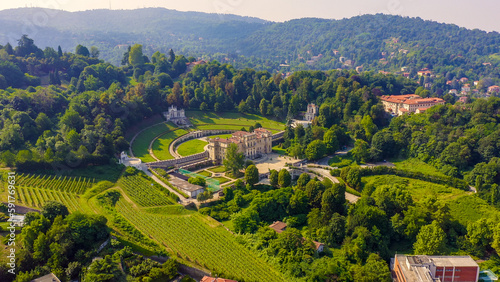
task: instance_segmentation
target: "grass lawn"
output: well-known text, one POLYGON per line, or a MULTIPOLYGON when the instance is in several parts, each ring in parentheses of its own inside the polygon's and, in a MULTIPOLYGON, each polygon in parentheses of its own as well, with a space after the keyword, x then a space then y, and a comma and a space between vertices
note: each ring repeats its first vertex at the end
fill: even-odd
POLYGON ((231 181, 227 178, 223 177, 213 177, 212 179, 218 180, 219 182, 219 184, 222 184, 231 181))
POLYGON ((351 154, 349 152, 348 154, 342 155, 336 155, 329 160, 328 163, 331 166, 340 168, 352 165, 352 164, 356 164, 351 154))
POLYGON ((286 149, 284 149, 280 147, 282 145, 280 144, 281 145, 277 145, 273 147, 272 146, 272 151, 275 153, 282 155, 286 155, 286 149))
POLYGON ((209 143, 198 139, 193 139, 180 144, 177 148, 177 153, 182 156, 189 156, 194 154, 201 153, 204 151, 204 147, 209 143))
POLYGON ((466 194, 466 192, 462 190, 428 182, 415 179, 405 178, 393 175, 379 175, 375 176, 362 177, 363 188, 369 185, 373 185, 373 187, 377 187, 383 185, 401 185, 407 188, 410 193, 415 201, 419 201, 425 197, 432 195, 436 196, 439 200, 452 200, 458 197, 466 194))
POLYGON ((429 175, 442 176, 446 176, 434 167, 418 159, 414 158, 409 158, 411 159, 402 160, 398 160, 392 161, 396 167, 396 168, 410 171, 419 172, 429 175))
MULTIPOLYGON (((164 122, 165 123, 158 124, 148 128, 139 134, 132 144, 132 149, 134 156, 140 158, 144 162, 151 162, 156 160, 149 155, 148 149, 150 144, 152 140, 163 133, 171 131, 177 128, 173 124, 164 122)), ((168 152, 168 145, 167 147, 167 154, 168 152)))
POLYGON ((216 166, 218 167, 209 168, 208 170, 215 173, 221 173, 226 171, 225 167, 223 166, 216 166))
POLYGON ((218 135, 208 136, 209 138, 214 139, 218 137, 218 138, 222 139, 226 139, 232 137, 232 134, 222 134, 218 135))
POLYGON ((203 171, 197 172, 196 173, 207 177, 211 177, 212 175, 212 173, 208 171, 204 170, 203 171))
POLYGON ((164 134, 159 137, 153 144, 152 149, 154 154, 158 159, 163 160, 173 159, 174 157, 170 154, 169 149, 169 147, 172 141, 178 137, 187 134, 187 131, 183 129, 179 129, 177 130, 171 131, 164 134))
POLYGON ((448 202, 447 203, 450 209, 450 212, 456 220, 457 220, 462 224, 467 225, 467 223, 476 221, 482 218, 494 218, 500 216, 500 211, 488 204, 487 202, 480 198, 475 194, 471 195, 464 195, 448 202))
MULTIPOLYGON (((216 113, 212 112, 190 111, 186 111, 186 116, 190 118, 191 124, 195 125, 236 125, 240 127, 236 129, 239 129, 244 126, 248 129, 249 126, 253 126, 255 123, 259 122, 264 128, 277 130, 278 131, 284 130, 285 124, 281 122, 274 121, 260 116, 251 114, 229 113, 216 113)), ((226 127, 224 126, 224 130, 226 127)))

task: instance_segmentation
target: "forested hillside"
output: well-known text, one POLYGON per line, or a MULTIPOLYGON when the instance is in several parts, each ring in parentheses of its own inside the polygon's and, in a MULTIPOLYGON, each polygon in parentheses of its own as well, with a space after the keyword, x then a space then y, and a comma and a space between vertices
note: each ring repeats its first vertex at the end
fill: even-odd
POLYGON ((412 77, 419 70, 426 67, 438 74, 461 77, 477 80, 484 77, 498 78, 500 33, 461 28, 454 25, 437 23, 420 19, 386 15, 365 15, 341 20, 301 19, 280 23, 274 23, 252 18, 224 15, 172 11, 160 8, 150 8, 129 11, 99 10, 72 13, 54 10, 22 9, 0 11, 0 22, 3 28, 0 32, 0 44, 12 43, 26 33, 42 46, 56 47, 54 42, 62 46, 64 51, 73 51, 77 45, 96 46, 101 50, 101 58, 116 65, 120 64, 121 56, 129 44, 144 43, 144 53, 150 56, 157 51, 166 53, 171 47, 186 55, 209 60, 216 59, 221 62, 229 62, 238 68, 249 67, 267 71, 324 70, 339 68, 351 69, 360 66, 365 70, 398 72, 405 66, 412 77))
MULTIPOLYGON (((355 148, 344 157, 342 168, 330 170, 345 183, 337 184, 304 173, 295 183, 287 172, 272 171, 271 185, 243 185, 243 181, 235 182, 234 194, 225 189, 225 197, 199 211, 218 220, 231 220, 232 228, 241 235, 234 237, 221 228, 222 236, 212 233, 198 212, 193 218, 181 216, 197 232, 217 238, 218 246, 229 244, 232 256, 241 257, 247 266, 257 266, 250 274, 233 267, 229 262, 210 258, 206 265, 195 259, 193 263, 237 279, 254 276, 273 268, 294 281, 324 280, 340 278, 344 281, 388 281, 390 276, 387 262, 395 252, 435 254, 470 254, 488 261, 483 264, 497 270, 500 247, 500 227, 497 218, 500 195, 499 127, 500 97, 472 98, 468 104, 457 102, 450 94, 443 96, 447 104, 429 108, 425 113, 393 118, 385 113, 379 97, 387 94, 416 93, 425 96, 437 94, 423 89, 415 80, 398 75, 350 70, 302 70, 286 76, 264 70, 242 69, 215 61, 195 63, 195 58, 177 54, 172 50, 147 54, 138 43, 124 49, 119 58, 123 65, 118 67, 99 59, 100 48, 78 45, 73 52, 63 52, 62 48, 40 48, 29 36, 22 36, 13 44, 0 45, 0 161, 4 167, 17 167, 20 183, 42 183, 22 186, 23 204, 40 207, 44 201, 63 196, 69 210, 98 211, 107 216, 111 226, 140 245, 160 250, 152 240, 164 241, 165 228, 174 226, 167 220, 156 226, 144 208, 135 210, 131 201, 142 207, 174 204, 177 199, 131 168, 120 179, 121 168, 107 169, 116 164, 119 152, 130 148, 124 136, 127 130, 164 111, 171 105, 204 112, 253 114, 284 122, 301 116, 310 102, 320 105, 319 114, 308 128, 287 126, 281 149, 290 156, 315 161, 350 144, 355 148), (100 168, 108 174, 117 174, 112 183, 96 184, 87 195, 98 201, 78 196, 86 190, 79 183, 93 184, 93 179, 69 178, 79 189, 61 184, 68 179, 45 176, 48 168, 57 170, 65 167, 89 170, 100 168), (409 170, 388 167, 360 168, 361 163, 387 160, 417 162, 409 170), (277 220, 283 220, 291 227, 278 236, 266 226, 277 220), (329 247, 323 255, 315 254, 311 240, 317 240, 329 247), (361 195, 359 202, 347 204, 344 191, 361 195), (144 235, 129 224, 150 223, 138 230, 158 230, 144 235), (435 247, 426 243, 431 236, 436 238, 435 247), (259 254, 258 264, 253 264, 254 252, 259 254), (115 182, 122 190, 102 191, 114 187, 115 182), (45 191, 54 181, 56 190, 45 191), (469 192, 469 185, 476 187, 478 193, 469 192), (121 200, 121 193, 127 193, 129 198, 121 200), (251 251, 246 258, 240 255, 251 251)), ((67 261, 53 261, 60 252, 57 244, 45 252, 30 241, 25 246, 33 245, 35 264, 25 259, 21 269, 29 277, 50 271, 60 273, 81 256, 69 256, 67 261), (47 262, 48 268, 32 271, 35 266, 47 262)), ((178 240, 168 244, 186 259, 199 252, 198 247, 190 249, 178 240)), ((30 225, 38 235, 37 241, 52 240, 50 228, 37 229, 30 225)), ((64 220, 55 219, 53 227, 58 230, 67 223, 71 225, 76 216, 69 216, 64 220)), ((118 266, 121 254, 94 265, 107 264, 118 266)), ((95 281, 91 266, 87 272, 89 281, 95 281)), ((137 278, 147 273, 131 271, 137 278)), ((167 215, 180 212, 175 206, 167 215)), ((32 224, 48 221, 39 217, 32 224)), ((106 268, 113 273, 117 268, 106 268)), ((188 226, 181 221, 178 226, 188 226)))

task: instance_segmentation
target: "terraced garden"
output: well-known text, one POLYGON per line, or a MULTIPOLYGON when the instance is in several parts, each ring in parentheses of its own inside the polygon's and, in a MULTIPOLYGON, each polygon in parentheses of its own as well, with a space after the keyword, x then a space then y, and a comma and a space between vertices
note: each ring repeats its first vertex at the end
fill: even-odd
POLYGON ((270 120, 264 117, 256 115, 251 114, 229 113, 219 113, 195 111, 186 111, 186 116, 189 117, 191 123, 198 128, 201 129, 200 126, 213 126, 205 129, 221 129, 220 125, 224 125, 224 129, 234 129, 232 128, 228 128, 226 125, 237 126, 236 130, 238 130, 242 127, 246 127, 253 126, 256 122, 260 123, 263 127, 268 129, 275 130, 276 132, 284 130, 285 124, 276 121, 270 120))
MULTIPOLYGON (((193 139, 185 142, 179 145, 176 150, 179 155, 183 156, 187 156, 203 152, 206 145, 208 145, 208 142, 198 139, 193 139)), ((220 135, 219 135, 207 136, 212 139, 217 138, 229 138, 233 135, 231 134, 222 134, 220 135)))
POLYGON ((173 140, 179 137, 188 133, 186 130, 182 129, 178 129, 176 130, 170 131, 165 133, 158 137, 153 144, 152 149, 153 153, 158 159, 163 160, 174 159, 174 157, 170 154, 169 149, 169 147, 173 140))
POLYGON ((211 270, 220 276, 229 275, 237 277, 237 280, 252 281, 284 281, 284 277, 267 263, 249 250, 236 242, 235 237, 214 220, 197 213, 184 215, 152 214, 134 208, 121 198, 117 205, 117 211, 121 214, 141 231, 150 236, 167 248, 170 252, 178 257, 211 270))
MULTIPOLYGON (((218 129, 239 130, 244 126, 247 130, 258 122, 265 128, 275 133, 284 130, 285 124, 280 122, 267 119, 267 118, 251 114, 229 113, 217 113, 194 111, 186 111, 186 115, 190 120, 193 125, 193 130, 209 130, 218 129)), ((175 158, 169 153, 169 146, 174 139, 187 133, 187 131, 178 128, 172 123, 165 122, 148 127, 140 133, 131 144, 132 151, 134 156, 141 159, 144 162, 152 162, 157 160, 150 154, 148 149, 152 141, 157 138, 153 143, 151 148, 154 156, 160 160, 166 160, 175 158)), ((178 153, 182 156, 186 156, 202 152, 206 142, 192 140, 185 143, 185 145, 181 144, 178 153)), ((219 137, 226 138, 231 135, 224 134, 219 137)))
MULTIPOLYGON (((154 138, 162 134, 175 130, 177 127, 171 123, 163 122, 164 123, 157 124, 146 129, 139 134, 132 143, 131 145, 134 156, 141 159, 144 162, 151 162, 156 161, 149 153, 148 149, 151 142, 154 138)), ((168 146, 167 151, 168 153, 168 146)))
POLYGON ((208 144, 208 142, 201 140, 197 139, 193 139, 180 144, 177 148, 177 153, 182 156, 189 156, 194 154, 201 153, 204 151, 204 147, 208 144))

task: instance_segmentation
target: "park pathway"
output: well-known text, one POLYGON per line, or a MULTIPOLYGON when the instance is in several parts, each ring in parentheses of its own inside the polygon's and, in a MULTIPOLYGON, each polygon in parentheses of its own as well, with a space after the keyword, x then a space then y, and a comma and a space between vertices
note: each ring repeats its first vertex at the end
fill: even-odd
POLYGON ((154 180, 159 184, 167 189, 171 192, 178 196, 180 200, 183 205, 188 204, 193 201, 186 198, 176 191, 167 185, 162 181, 155 175, 152 173, 148 171, 146 171, 146 174, 154 180))

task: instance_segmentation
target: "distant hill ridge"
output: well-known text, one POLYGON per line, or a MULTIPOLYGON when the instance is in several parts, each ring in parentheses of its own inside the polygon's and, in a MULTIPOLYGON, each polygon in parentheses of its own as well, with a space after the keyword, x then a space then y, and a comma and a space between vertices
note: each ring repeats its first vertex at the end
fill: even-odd
POLYGON ((451 24, 445 24, 414 18, 379 14, 358 16, 347 19, 337 20, 306 18, 279 23, 270 22, 256 18, 195 12, 183 12, 161 8, 148 8, 133 10, 93 10, 77 12, 70 12, 37 8, 20 8, 0 11, 0 45, 10 41, 12 45, 24 32, 33 38, 39 47, 59 45, 65 50, 74 51, 75 45, 97 46, 101 51, 101 58, 118 64, 124 51, 124 46, 136 43, 144 44, 145 53, 150 55, 156 51, 166 52, 171 48, 183 54, 229 62, 238 67, 254 67, 258 69, 289 71, 304 69, 315 69, 354 68, 361 65, 364 70, 398 71, 403 67, 418 69, 426 67, 436 70, 446 67, 460 68, 464 71, 476 68, 479 74, 493 73, 500 62, 500 33, 470 30, 451 24), (485 62, 493 64, 490 68, 482 68, 485 62))

